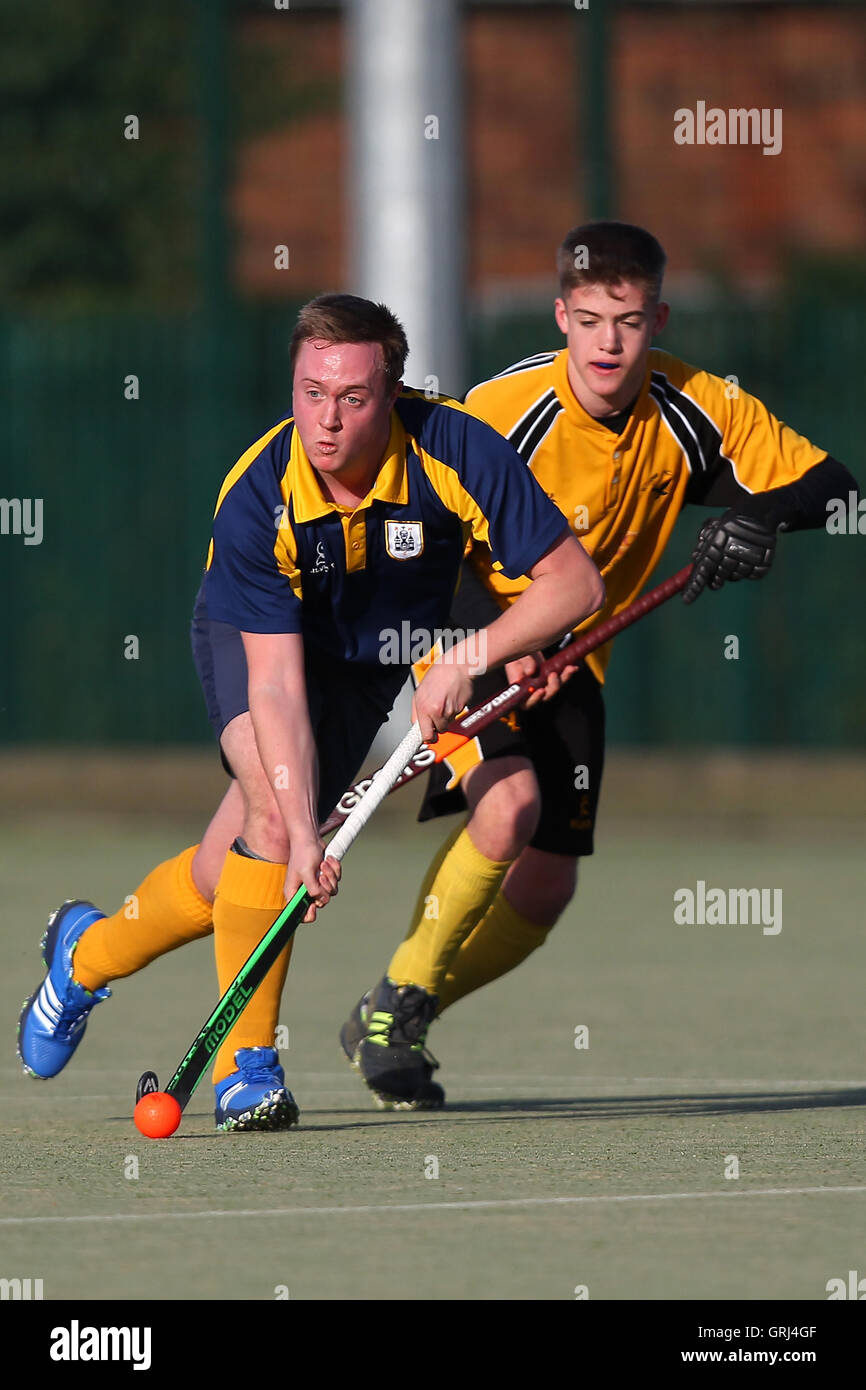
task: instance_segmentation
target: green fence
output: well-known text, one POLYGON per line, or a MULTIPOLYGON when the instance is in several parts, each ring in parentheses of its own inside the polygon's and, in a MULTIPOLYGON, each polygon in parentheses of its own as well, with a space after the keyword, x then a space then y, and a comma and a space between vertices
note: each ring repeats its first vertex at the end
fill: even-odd
MULTIPOLYGON (((188 616, 202 565, 216 490, 234 460, 289 404, 287 344, 295 306, 234 312, 221 323, 193 317, 95 316, 59 320, 17 317, 0 320, 0 392, 4 498, 43 498, 44 534, 40 545, 25 545, 22 535, 0 535, 0 742, 120 743, 200 741, 210 736, 188 649, 188 616)), ((866 745, 866 647, 863 618, 866 537, 820 533, 784 537, 773 573, 760 585, 738 585, 686 609, 677 600, 618 640, 608 681, 611 740, 620 743, 866 745), (725 637, 739 636, 740 660, 724 659, 725 637)), ((866 367, 866 318, 856 299, 823 295, 792 298, 768 313, 741 306, 677 310, 663 345, 762 396, 775 412, 861 473, 866 367)), ((528 352, 559 345, 557 331, 547 315, 476 317, 472 330, 472 377, 478 380, 528 352)), ((704 514, 690 507, 682 517, 657 579, 683 564, 704 514)))

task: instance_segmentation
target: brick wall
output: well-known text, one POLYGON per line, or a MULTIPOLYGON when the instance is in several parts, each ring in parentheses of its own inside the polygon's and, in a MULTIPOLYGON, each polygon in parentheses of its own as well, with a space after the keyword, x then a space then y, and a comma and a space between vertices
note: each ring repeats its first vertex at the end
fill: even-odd
MULTIPOLYGON (((691 274, 718 267, 742 282, 766 281, 778 273, 787 249, 861 254, 866 234, 866 8, 670 9, 623 10, 613 36, 612 109, 619 216, 650 226, 668 249, 672 271, 691 274), (673 140, 675 110, 702 100, 709 106, 783 108, 783 152, 771 158, 752 146, 677 146, 673 140)), ((471 284, 476 290, 551 276, 552 250, 565 229, 585 216, 579 13, 528 9, 521 11, 471 11, 465 21, 468 261, 471 284)), ((327 108, 297 109, 284 125, 241 140, 236 150, 233 205, 238 289, 256 297, 290 296, 347 283, 344 175, 347 143, 337 96, 327 108), (290 247, 291 270, 274 271, 273 247, 282 242, 290 247)), ((266 38, 290 97, 303 84, 338 92, 345 55, 338 16, 300 14, 248 21, 237 42, 266 38)))
POLYGON ((675 267, 693 271, 714 263, 741 277, 763 276, 777 270, 786 247, 860 253, 866 239, 866 11, 804 9, 791 10, 699 11, 687 16, 634 11, 625 16, 617 42, 617 142, 620 152, 621 215, 657 228, 675 267), (675 146, 673 139, 673 112, 703 99, 709 106, 782 108, 783 147, 779 156, 766 156, 754 146, 675 146))

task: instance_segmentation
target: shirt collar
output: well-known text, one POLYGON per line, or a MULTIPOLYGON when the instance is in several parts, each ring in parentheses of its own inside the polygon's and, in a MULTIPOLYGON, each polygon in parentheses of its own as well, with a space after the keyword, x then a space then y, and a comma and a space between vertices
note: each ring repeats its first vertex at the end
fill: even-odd
MULTIPOLYGON (((317 475, 304 450, 297 427, 294 427, 291 438, 289 467, 288 471, 295 519, 300 523, 311 522, 333 512, 342 513, 345 509, 325 498, 321 490, 317 475)), ((366 508, 377 500, 396 505, 408 505, 408 476, 406 464, 407 439, 405 430, 396 412, 392 410, 389 441, 372 489, 355 510, 366 508)))
MULTIPOLYGON (((560 351, 554 363, 554 372, 553 383, 556 394, 568 417, 583 429, 592 430, 610 439, 616 438, 608 426, 591 416, 582 406, 573 392, 568 376, 568 352, 567 348, 560 351)), ((648 363, 645 378, 622 433, 626 431, 631 423, 641 411, 644 401, 648 394, 651 376, 651 367, 648 363)))

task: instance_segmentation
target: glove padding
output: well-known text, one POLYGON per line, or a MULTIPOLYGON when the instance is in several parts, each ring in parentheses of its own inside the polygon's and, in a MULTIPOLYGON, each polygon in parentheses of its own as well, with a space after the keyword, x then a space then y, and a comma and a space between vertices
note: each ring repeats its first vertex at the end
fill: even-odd
POLYGON ((701 529, 693 556, 693 571, 683 594, 683 601, 688 604, 693 602, 707 585, 713 590, 719 590, 725 582, 732 582, 742 579, 759 579, 765 576, 772 562, 776 544, 776 533, 765 524, 731 510, 719 518, 709 519, 701 529))

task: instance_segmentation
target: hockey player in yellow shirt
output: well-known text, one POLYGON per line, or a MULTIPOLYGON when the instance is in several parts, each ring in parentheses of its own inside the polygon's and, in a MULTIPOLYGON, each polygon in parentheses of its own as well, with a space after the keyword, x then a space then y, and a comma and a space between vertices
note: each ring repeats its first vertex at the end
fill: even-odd
MULTIPOLYGON (((699 503, 713 516, 700 528, 686 603, 730 580, 762 578, 772 563, 778 532, 823 526, 830 498, 846 497, 857 484, 845 467, 776 418, 762 402, 731 383, 651 346, 668 321, 670 307, 660 298, 666 253, 649 231, 626 224, 600 221, 571 230, 557 252, 560 291, 554 314, 567 346, 525 358, 469 391, 465 404, 509 439, 595 562, 606 584, 606 604, 586 625, 595 625, 629 605, 653 574, 684 503, 699 503)), ((591 653, 579 669, 551 679, 517 716, 500 721, 432 771, 421 819, 467 809, 469 814, 441 846, 422 884, 406 938, 396 950, 379 985, 363 996, 341 1030, 341 1044, 380 1106, 435 1109, 445 1099, 424 1041, 431 1020, 455 1002, 516 967, 542 944, 575 894, 579 860, 591 853, 604 756, 603 684, 611 644, 591 653)), ((452 616, 463 629, 489 622, 491 607, 511 604, 528 581, 510 580, 494 568, 488 550, 473 548, 452 616)), ((536 670, 532 655, 505 667, 509 681, 536 670)), ((479 700, 501 685, 501 674, 475 683, 479 700)))

